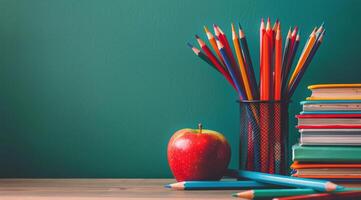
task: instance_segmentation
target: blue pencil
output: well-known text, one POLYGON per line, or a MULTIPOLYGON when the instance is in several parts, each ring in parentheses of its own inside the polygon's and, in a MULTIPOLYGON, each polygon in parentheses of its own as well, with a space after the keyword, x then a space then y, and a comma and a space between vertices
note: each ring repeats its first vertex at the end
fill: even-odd
POLYGON ((241 42, 240 44, 242 52, 243 53, 246 66, 247 75, 248 75, 250 80, 251 88, 253 95, 253 99, 258 99, 259 97, 258 85, 256 79, 253 66, 252 63, 248 45, 245 35, 245 34, 239 22, 239 37, 241 42))
POLYGON ((217 45, 224 61, 229 72, 230 72, 231 78, 232 78, 240 97, 242 100, 247 99, 245 95, 245 91, 244 91, 239 79, 238 78, 235 71, 234 70, 231 64, 223 45, 217 39, 217 45))
POLYGON ((180 190, 218 190, 223 189, 221 190, 228 189, 237 189, 258 188, 279 188, 279 186, 267 184, 262 183, 254 181, 185 181, 183 182, 179 182, 171 184, 165 185, 166 188, 170 188, 180 190))
POLYGON ((344 187, 333 183, 329 181, 314 179, 302 178, 287 176, 271 174, 241 170, 228 170, 227 175, 232 177, 239 178, 245 178, 260 182, 269 184, 273 184, 283 186, 303 188, 308 188, 323 192, 329 192, 337 190, 342 190, 344 187))

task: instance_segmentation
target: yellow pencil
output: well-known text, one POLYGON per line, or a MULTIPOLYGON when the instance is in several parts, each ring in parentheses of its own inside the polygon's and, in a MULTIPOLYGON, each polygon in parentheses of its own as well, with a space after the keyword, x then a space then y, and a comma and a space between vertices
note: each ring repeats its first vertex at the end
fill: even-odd
POLYGON ((251 90, 251 88, 249 82, 248 76, 243 59, 243 56, 240 48, 240 44, 234 26, 233 22, 231 25, 232 27, 232 38, 236 54, 240 70, 243 83, 246 93, 247 99, 249 100, 253 100, 253 96, 251 90))
POLYGON ((316 41, 316 36, 315 31, 316 33, 315 29, 314 29, 311 34, 309 39, 305 46, 304 50, 301 55, 296 66, 296 67, 293 72, 289 81, 288 88, 293 84, 294 80, 295 79, 302 68, 302 67, 306 61, 316 41))

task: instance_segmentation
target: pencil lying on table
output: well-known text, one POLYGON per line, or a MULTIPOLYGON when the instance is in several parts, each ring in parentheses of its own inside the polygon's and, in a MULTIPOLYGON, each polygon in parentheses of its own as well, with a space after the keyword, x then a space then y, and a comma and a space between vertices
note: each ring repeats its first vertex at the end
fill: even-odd
POLYGON ((232 196, 247 199, 267 198, 275 197, 279 197, 292 196, 299 195, 312 194, 316 193, 315 190, 311 189, 260 189, 258 190, 249 190, 237 193, 232 194, 232 196))
POLYGON ((345 191, 347 192, 328 193, 311 194, 307 195, 292 196, 286 197, 277 198, 273 198, 273 200, 348 200, 361 199, 361 191, 345 191))
MULTIPOLYGON (((290 200, 287 198, 291 198, 294 196, 303 196, 315 194, 315 195, 324 194, 336 194, 341 193, 348 192, 352 191, 355 192, 361 192, 361 188, 345 188, 338 191, 336 191, 328 193, 320 193, 320 192, 313 189, 301 188, 298 188, 294 189, 261 189, 249 190, 237 193, 232 194, 232 196, 237 197, 239 197, 245 199, 259 199, 268 198, 266 199, 277 197, 283 197, 282 200, 290 200)), ((281 198, 278 199, 281 200, 281 198)))
POLYGON ((291 187, 308 188, 323 192, 329 192, 337 190, 340 190, 344 188, 343 186, 340 186, 329 181, 321 180, 316 179, 302 178, 287 176, 273 174, 269 174, 257 172, 241 170, 228 170, 227 173, 228 176, 236 178, 245 178, 253 180, 259 182, 278 185, 291 187))
POLYGON ((212 190, 216 189, 217 190, 234 189, 265 188, 278 188, 279 186, 268 184, 266 184, 254 181, 185 181, 183 182, 179 182, 166 185, 164 186, 167 188, 175 189, 180 190, 212 190))

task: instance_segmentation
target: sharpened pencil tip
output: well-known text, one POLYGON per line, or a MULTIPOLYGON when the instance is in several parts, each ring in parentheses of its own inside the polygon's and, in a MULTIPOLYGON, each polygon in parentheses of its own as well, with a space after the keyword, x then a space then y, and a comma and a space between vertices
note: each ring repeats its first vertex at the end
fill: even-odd
POLYGON ((172 187, 168 184, 163 186, 166 188, 170 188, 172 187))
POLYGON ((238 194, 237 193, 233 193, 232 196, 233 197, 238 197, 238 194))
POLYGON ((209 31, 207 27, 208 26, 203 26, 206 33, 210 32, 209 31))
POLYGON ((193 45, 188 42, 187 41, 187 45, 191 48, 193 48, 193 45))
POLYGON ((338 186, 340 185, 336 186, 336 191, 342 190, 346 189, 342 186, 338 186))
POLYGON ((197 39, 201 38, 197 35, 195 35, 195 38, 197 39))
POLYGON ((243 29, 240 23, 238 23, 240 31, 241 30, 243 29))

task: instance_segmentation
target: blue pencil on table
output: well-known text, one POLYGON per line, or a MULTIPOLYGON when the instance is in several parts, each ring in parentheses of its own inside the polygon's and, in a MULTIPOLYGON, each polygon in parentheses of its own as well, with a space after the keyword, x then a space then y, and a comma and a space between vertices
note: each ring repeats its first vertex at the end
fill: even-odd
POLYGON ((232 189, 239 189, 260 188, 279 188, 280 186, 262 183, 254 181, 185 181, 183 182, 179 182, 166 185, 164 186, 167 188, 175 189, 180 190, 223 190, 227 189, 231 190, 232 189))
POLYGON ((236 178, 245 178, 259 182, 277 185, 290 187, 307 188, 313 189, 317 191, 326 192, 341 190, 345 188, 329 181, 314 179, 302 178, 287 176, 273 174, 269 174, 257 172, 241 170, 228 170, 226 175, 236 178))

